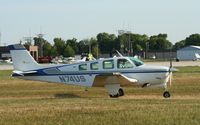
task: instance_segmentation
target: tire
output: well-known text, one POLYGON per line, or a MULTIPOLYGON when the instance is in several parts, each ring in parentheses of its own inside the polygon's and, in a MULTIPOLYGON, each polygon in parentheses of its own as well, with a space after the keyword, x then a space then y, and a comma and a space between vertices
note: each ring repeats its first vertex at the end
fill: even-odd
POLYGON ((118 90, 119 96, 124 96, 124 92, 122 88, 121 88, 118 90))
POLYGON ((115 94, 117 95, 108 95, 112 98, 116 98, 119 97, 119 94, 115 94))
POLYGON ((167 91, 163 93, 163 97, 166 98, 170 98, 170 93, 167 91))

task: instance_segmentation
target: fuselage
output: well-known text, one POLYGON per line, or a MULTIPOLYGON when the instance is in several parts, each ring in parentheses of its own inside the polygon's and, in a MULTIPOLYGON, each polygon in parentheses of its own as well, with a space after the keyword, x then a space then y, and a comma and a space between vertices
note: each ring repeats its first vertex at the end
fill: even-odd
MULTIPOLYGON (((157 66, 151 66, 143 64, 144 63, 139 60, 131 57, 116 57, 112 58, 109 58, 91 61, 82 62, 73 64, 51 65, 47 65, 35 70, 36 71, 35 73, 31 73, 25 74, 22 76, 15 74, 12 75, 14 76, 25 79, 42 81, 69 84, 85 86, 94 86, 96 81, 95 79, 97 75, 98 76, 115 73, 119 73, 131 79, 136 79, 137 83, 136 84, 141 86, 148 85, 147 87, 164 87, 168 81, 169 73, 169 67, 157 66)), ((116 82, 111 80, 106 82, 116 82)), ((103 79, 104 81, 103 76, 101 82, 103 79)))

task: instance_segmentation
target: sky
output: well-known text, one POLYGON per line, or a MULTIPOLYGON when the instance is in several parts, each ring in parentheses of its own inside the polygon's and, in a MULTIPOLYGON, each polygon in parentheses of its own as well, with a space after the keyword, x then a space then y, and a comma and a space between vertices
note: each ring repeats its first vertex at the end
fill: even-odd
POLYGON ((33 37, 40 33, 46 34, 43 36, 52 44, 55 37, 60 37, 65 40, 75 38, 79 40, 95 37, 98 33, 103 32, 118 34, 118 30, 122 29, 131 31, 133 33, 146 34, 150 36, 159 34, 160 33, 168 33, 168 40, 173 43, 177 42, 184 39, 190 35, 196 33, 200 33, 200 0, 0 0, 0 29, 1 35, 0 39, 1 45, 7 45, 17 43, 25 37, 33 37))

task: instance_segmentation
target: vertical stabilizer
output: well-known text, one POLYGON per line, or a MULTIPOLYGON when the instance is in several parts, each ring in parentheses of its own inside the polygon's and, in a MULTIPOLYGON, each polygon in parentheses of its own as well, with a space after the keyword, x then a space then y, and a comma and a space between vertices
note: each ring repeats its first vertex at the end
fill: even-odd
POLYGON ((40 67, 40 66, 34 59, 23 45, 19 44, 14 44, 16 45, 11 45, 7 46, 9 47, 12 59, 14 68, 14 70, 23 71, 33 70, 41 68, 40 67))

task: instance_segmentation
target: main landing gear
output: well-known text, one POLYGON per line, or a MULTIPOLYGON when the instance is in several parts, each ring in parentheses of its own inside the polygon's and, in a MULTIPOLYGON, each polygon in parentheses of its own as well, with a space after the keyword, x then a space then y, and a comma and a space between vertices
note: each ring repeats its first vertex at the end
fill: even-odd
POLYGON ((167 91, 166 90, 163 94, 163 97, 166 98, 170 98, 170 93, 167 91))
POLYGON ((124 96, 124 92, 122 88, 119 89, 117 94, 113 95, 110 94, 111 99, 112 98, 116 98, 120 96, 124 96))
POLYGON ((168 87, 166 82, 164 85, 164 90, 163 97, 166 98, 170 98, 171 95, 170 94, 168 90, 168 87))

